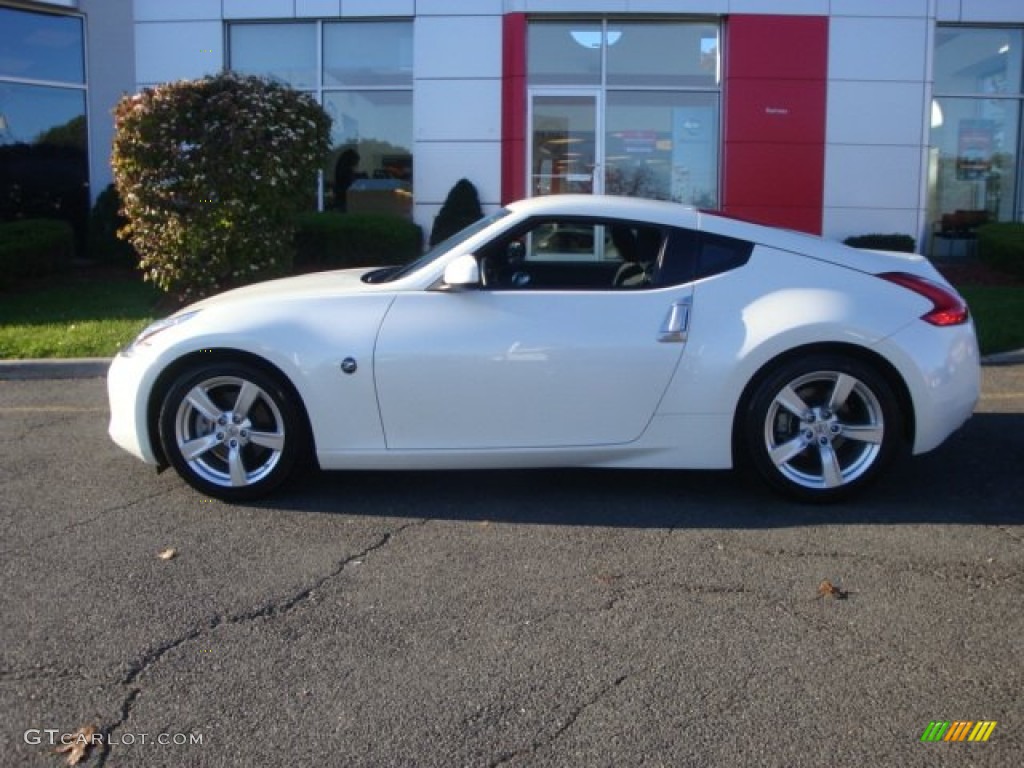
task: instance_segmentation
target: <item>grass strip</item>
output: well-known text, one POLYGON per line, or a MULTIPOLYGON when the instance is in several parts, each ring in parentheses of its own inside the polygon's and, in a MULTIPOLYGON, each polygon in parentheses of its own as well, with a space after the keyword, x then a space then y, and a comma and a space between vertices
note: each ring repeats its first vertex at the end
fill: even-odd
POLYGON ((63 276, 0 294, 0 359, 95 357, 111 357, 159 314, 156 308, 161 297, 157 290, 137 277, 114 274, 109 276, 81 278, 63 276))

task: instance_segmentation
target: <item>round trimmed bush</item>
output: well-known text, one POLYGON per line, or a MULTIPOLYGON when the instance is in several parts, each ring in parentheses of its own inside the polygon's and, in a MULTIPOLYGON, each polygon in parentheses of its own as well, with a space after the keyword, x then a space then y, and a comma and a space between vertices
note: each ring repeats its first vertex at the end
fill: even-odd
POLYGON ((226 73, 195 80, 167 83, 121 99, 115 110, 115 135, 112 157, 114 177, 128 224, 119 233, 134 245, 146 278, 184 302, 232 287, 288 272, 291 266, 295 215, 313 205, 316 175, 329 149, 330 118, 311 96, 263 79, 226 73))

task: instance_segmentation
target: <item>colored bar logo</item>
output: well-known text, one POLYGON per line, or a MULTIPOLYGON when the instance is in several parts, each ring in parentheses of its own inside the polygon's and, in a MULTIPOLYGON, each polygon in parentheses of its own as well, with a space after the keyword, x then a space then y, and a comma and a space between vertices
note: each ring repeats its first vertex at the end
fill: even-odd
POLYGON ((920 742, 961 742, 965 741, 974 742, 983 742, 988 741, 998 721, 931 721, 924 731, 920 738, 920 742))

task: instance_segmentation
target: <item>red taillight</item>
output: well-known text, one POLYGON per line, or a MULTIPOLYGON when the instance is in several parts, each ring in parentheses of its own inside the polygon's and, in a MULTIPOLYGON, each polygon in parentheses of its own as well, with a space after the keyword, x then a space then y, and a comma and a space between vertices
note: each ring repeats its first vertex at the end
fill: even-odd
POLYGON ((899 285, 920 295, 932 302, 933 308, 920 318, 935 326, 952 326, 966 323, 969 317, 969 310, 963 299, 954 291, 938 283, 916 275, 900 272, 890 272, 877 275, 878 277, 899 285))

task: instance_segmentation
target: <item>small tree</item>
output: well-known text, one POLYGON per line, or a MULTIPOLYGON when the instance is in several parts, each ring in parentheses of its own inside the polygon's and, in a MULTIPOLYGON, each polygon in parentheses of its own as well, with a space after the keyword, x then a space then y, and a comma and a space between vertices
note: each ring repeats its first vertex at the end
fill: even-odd
POLYGON ((168 83, 122 99, 115 109, 115 135, 112 157, 114 176, 128 223, 118 234, 135 245, 146 279, 183 301, 286 272, 291 265, 295 214, 311 205, 316 174, 329 148, 330 118, 311 97, 267 80, 226 73, 197 80, 168 83))
POLYGON ((434 221, 429 243, 432 247, 483 217, 483 213, 476 188, 471 182, 464 178, 458 181, 451 190, 434 221))

